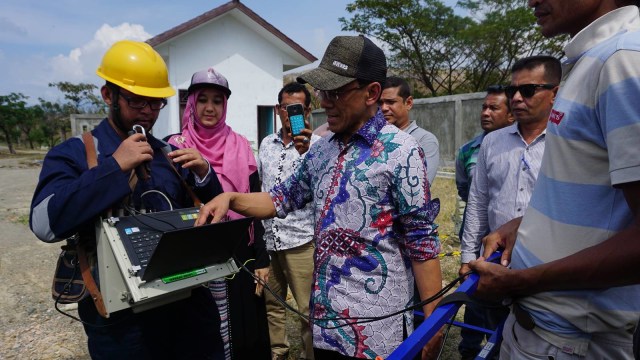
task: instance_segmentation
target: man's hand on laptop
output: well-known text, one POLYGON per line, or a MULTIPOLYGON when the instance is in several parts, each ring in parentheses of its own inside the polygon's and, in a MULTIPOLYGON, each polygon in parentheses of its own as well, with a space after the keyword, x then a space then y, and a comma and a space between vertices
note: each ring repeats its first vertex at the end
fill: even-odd
POLYGON ((228 212, 232 193, 222 193, 201 207, 199 213, 198 217, 195 222, 195 226, 203 225, 209 223, 215 223, 219 222, 224 219, 228 212))

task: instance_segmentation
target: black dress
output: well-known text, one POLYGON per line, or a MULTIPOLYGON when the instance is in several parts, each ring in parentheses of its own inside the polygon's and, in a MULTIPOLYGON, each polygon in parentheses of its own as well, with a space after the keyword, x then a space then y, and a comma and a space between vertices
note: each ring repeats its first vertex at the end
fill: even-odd
MULTIPOLYGON (((233 279, 226 279, 227 291, 227 299, 232 360, 252 359, 270 359, 271 355, 268 326, 264 296, 260 297, 256 296, 254 279, 242 269, 233 279)), ((254 234, 254 243, 250 246, 248 232, 235 253, 238 260, 242 263, 246 263, 246 267, 253 273, 256 268, 268 268, 270 262, 264 239, 264 229, 261 220, 254 220, 253 224, 254 234)), ((261 188, 258 173, 254 172, 250 177, 250 192, 260 192, 261 188)))

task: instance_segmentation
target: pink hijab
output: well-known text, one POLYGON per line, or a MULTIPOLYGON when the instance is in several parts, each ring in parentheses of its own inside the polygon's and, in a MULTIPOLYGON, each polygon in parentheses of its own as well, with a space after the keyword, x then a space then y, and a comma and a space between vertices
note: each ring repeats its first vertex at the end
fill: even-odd
MULTIPOLYGON (((203 125, 198 117, 196 107, 198 97, 203 90, 198 88, 189 95, 182 121, 182 133, 171 137, 168 142, 180 148, 195 148, 208 160, 215 171, 225 192, 237 192, 246 193, 250 192, 249 176, 258 169, 253 152, 247 139, 233 131, 226 123, 227 105, 227 98, 225 94, 222 115, 217 124, 212 127, 207 127, 203 125)), ((242 217, 230 211, 229 213, 232 218, 242 217)))

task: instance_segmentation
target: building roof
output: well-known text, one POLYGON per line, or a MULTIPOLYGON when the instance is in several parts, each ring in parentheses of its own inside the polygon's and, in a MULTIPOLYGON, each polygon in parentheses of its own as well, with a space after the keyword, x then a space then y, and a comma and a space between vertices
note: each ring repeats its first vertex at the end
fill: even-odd
POLYGON ((218 17, 236 10, 242 13, 266 30, 274 36, 282 41, 310 62, 314 62, 318 59, 303 48, 250 9, 243 4, 238 0, 233 0, 204 13, 188 21, 183 23, 147 40, 147 43, 153 47, 155 47, 211 21, 218 17))

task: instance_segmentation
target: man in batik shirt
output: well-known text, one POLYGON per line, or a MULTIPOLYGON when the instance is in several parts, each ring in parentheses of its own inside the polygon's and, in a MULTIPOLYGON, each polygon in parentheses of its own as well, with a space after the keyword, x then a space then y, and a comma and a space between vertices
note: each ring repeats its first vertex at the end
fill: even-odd
MULTIPOLYGON (((414 276, 422 300, 427 299, 441 290, 441 272, 438 257, 440 246, 434 221, 439 211, 439 202, 430 198, 424 154, 419 144, 410 135, 387 123, 378 105, 386 75, 386 59, 381 49, 364 36, 339 36, 331 40, 319 67, 299 77, 298 82, 308 82, 318 91, 332 135, 321 139, 312 145, 297 172, 267 193, 238 194, 226 193, 211 201, 201 209, 198 224, 220 220, 229 209, 260 218, 281 217, 312 202, 315 215, 314 237, 316 245, 311 303, 314 355, 316 360, 388 357, 412 330, 412 311, 401 311, 412 304, 414 276), (357 323, 357 319, 377 317, 398 311, 400 314, 371 322, 357 323)), ((423 349, 428 358, 435 358, 443 336, 439 332, 423 349)), ((433 310, 436 302, 431 302, 422 307, 428 317, 433 310)), ((304 142, 304 135, 293 140, 304 142)), ((303 134, 308 137, 312 132, 307 129, 303 134)))

